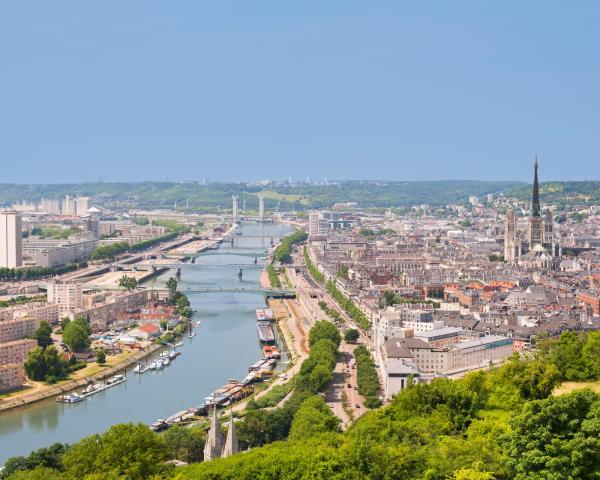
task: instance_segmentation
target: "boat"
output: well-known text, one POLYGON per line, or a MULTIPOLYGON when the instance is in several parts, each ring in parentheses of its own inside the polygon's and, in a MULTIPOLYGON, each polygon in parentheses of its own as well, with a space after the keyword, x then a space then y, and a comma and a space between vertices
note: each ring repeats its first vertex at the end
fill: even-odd
POLYGON ((174 348, 176 348, 181 346, 184 344, 181 342, 177 342, 174 346, 174 348))
POLYGON ((168 357, 170 360, 174 360, 178 355, 178 352, 171 351, 170 353, 169 351, 168 357))
POLYGON ((191 339, 195 337, 196 336, 196 332, 193 332, 191 333, 187 336, 191 339))
POLYGON ((264 343, 275 343, 275 336, 270 322, 264 321, 257 321, 257 328, 260 341, 264 343))
POLYGON ((168 357, 166 357, 162 360, 163 366, 168 366, 170 363, 170 361, 168 357))
POLYGON ((152 370, 156 370, 157 368, 157 362, 155 361, 153 361, 149 364, 148 369, 152 370))
POLYGON ((80 402, 84 400, 84 397, 76 393, 71 394, 59 396, 58 396, 56 400, 61 403, 76 403, 80 402))
POLYGON ((125 381, 125 379, 124 375, 120 374, 117 374, 107 379, 106 382, 107 385, 111 385, 125 381))
POLYGON ((153 431, 158 432, 165 430, 169 428, 169 424, 164 420, 162 419, 158 419, 150 425, 150 427, 153 431))
POLYGON ((158 359, 156 362, 156 369, 159 370, 163 368, 164 366, 164 364, 162 360, 158 359))
POLYGON ((195 321, 193 325, 195 328, 200 327, 201 323, 199 320, 197 321, 195 321))
POLYGON ((105 387, 106 386, 100 383, 95 383, 97 384, 90 384, 85 387, 85 388, 81 393, 82 396, 90 395, 105 387))
POLYGON ((138 363, 134 369, 134 373, 141 374, 142 372, 142 368, 141 364, 138 363))
POLYGON ((281 358, 281 356, 279 350, 276 346, 266 345, 264 346, 263 347, 263 353, 266 359, 277 359, 281 358))

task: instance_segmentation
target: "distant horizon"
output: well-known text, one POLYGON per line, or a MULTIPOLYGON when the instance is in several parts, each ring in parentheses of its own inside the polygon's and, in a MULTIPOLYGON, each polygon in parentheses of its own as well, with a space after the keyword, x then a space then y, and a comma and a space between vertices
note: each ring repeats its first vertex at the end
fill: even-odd
MULTIPOLYGON (((61 185, 104 184, 117 184, 154 183, 163 184, 173 183, 177 184, 188 183, 198 183, 202 186, 213 184, 245 184, 267 180, 263 178, 255 178, 257 179, 237 180, 207 179, 205 185, 203 179, 170 179, 166 180, 160 179, 126 180, 95 180, 36 182, 26 182, 0 181, 0 185, 40 186, 61 185)), ((532 185, 533 180, 508 180, 461 178, 433 179, 412 179, 408 180, 396 179, 358 178, 348 178, 344 179, 332 178, 327 178, 328 183, 360 182, 381 183, 433 183, 456 182, 497 183, 532 185)), ((539 184, 554 183, 561 183, 600 182, 600 178, 575 179, 563 180, 547 180, 540 177, 539 184)), ((269 178, 270 183, 288 183, 288 178, 269 178)), ((292 178, 292 183, 306 183, 306 179, 292 178)), ((310 183, 325 181, 318 177, 312 178, 311 176, 310 183)))

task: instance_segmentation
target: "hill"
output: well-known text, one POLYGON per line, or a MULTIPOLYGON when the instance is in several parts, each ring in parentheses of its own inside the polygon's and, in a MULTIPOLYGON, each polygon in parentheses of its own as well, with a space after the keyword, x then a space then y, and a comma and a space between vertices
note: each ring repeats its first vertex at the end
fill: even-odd
POLYGON ((203 185, 196 182, 158 182, 51 184, 45 185, 23 184, 0 184, 0 205, 8 205, 22 200, 37 201, 43 197, 52 198, 81 195, 93 197, 93 201, 109 208, 172 208, 176 203, 179 209, 214 211, 231 209, 231 194, 240 196, 240 208, 245 200, 247 209, 257 209, 257 192, 264 191, 266 209, 273 210, 279 205, 280 210, 301 210, 315 208, 328 208, 337 202, 357 202, 360 208, 377 208, 404 207, 422 204, 436 205, 467 201, 470 195, 482 196, 488 193, 498 194, 514 190, 525 185, 521 182, 495 182, 451 180, 446 181, 414 181, 408 182, 386 181, 347 181, 326 185, 310 185, 292 186, 288 184, 271 184, 264 188, 247 186, 241 183, 214 183, 203 185))
MULTIPOLYGON (((540 184, 540 199, 543 204, 560 206, 568 204, 571 205, 583 205, 596 204, 600 203, 600 181, 596 180, 590 181, 545 182, 540 184)), ((522 200, 529 200, 531 195, 531 185, 522 186, 508 192, 508 195, 516 197, 522 200)))

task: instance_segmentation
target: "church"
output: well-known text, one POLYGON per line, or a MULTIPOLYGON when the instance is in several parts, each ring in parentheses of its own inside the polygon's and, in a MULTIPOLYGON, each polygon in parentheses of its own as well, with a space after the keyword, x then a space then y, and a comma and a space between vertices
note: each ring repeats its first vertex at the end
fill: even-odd
POLYGON ((560 245, 554 234, 552 212, 546 208, 543 217, 540 205, 538 177, 538 162, 536 157, 534 165, 534 178, 527 233, 519 229, 517 214, 513 208, 508 209, 506 213, 504 235, 504 260, 511 264, 518 264, 527 268, 556 269, 562 254, 560 245))

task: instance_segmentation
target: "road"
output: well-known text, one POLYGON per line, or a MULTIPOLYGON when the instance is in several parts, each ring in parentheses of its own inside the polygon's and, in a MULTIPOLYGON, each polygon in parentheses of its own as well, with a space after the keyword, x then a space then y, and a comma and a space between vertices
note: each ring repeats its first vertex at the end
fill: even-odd
MULTIPOLYGON (((333 374, 333 380, 326 391, 324 398, 334 414, 340 419, 342 428, 347 428, 353 420, 365 413, 364 401, 357 389, 356 369, 350 366, 354 358, 353 352, 357 345, 342 341, 338 358, 333 374)), ((333 323, 333 319, 329 318, 319 306, 319 301, 325 301, 329 307, 339 312, 345 323, 339 329, 341 335, 346 328, 357 328, 348 316, 337 304, 324 288, 312 279, 303 267, 298 275, 295 268, 287 268, 287 276, 292 282, 298 293, 298 302, 309 317, 327 319, 333 323)), ((304 260, 301 252, 297 251, 294 254, 294 264, 303 266, 304 260)), ((358 343, 368 344, 369 339, 362 332, 358 343)))

